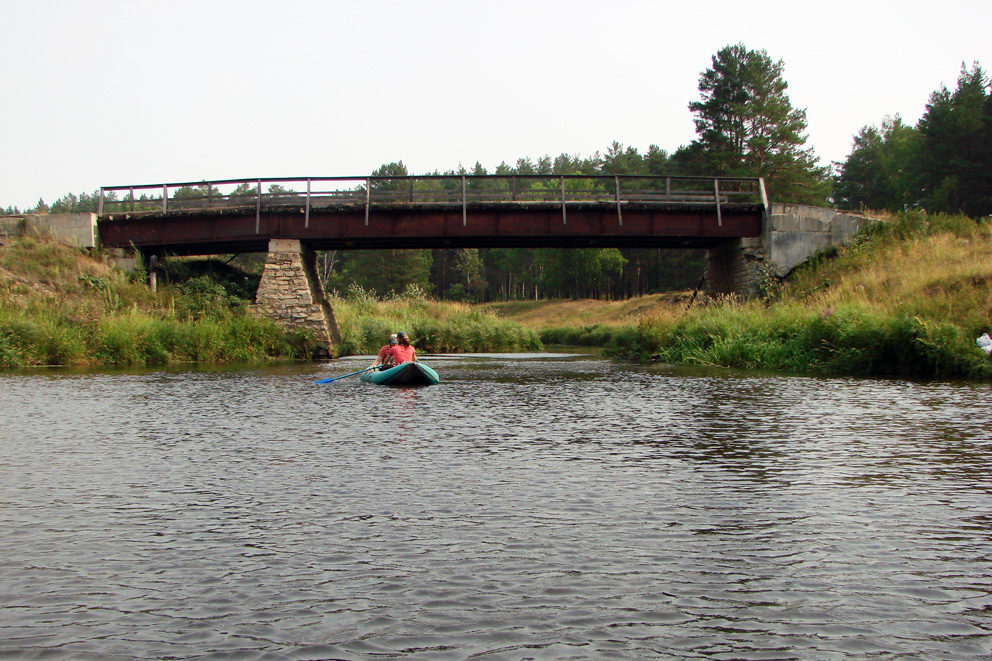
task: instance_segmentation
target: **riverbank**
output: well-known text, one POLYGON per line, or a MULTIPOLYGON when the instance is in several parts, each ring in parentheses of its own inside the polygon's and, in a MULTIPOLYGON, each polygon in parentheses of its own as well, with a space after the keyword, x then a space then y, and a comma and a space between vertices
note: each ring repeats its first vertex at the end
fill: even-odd
POLYGON ((343 295, 332 294, 329 298, 343 339, 339 349, 341 355, 375 354, 392 333, 402 330, 409 333, 420 354, 433 353, 533 351, 544 349, 539 334, 515 321, 503 318, 494 310, 486 306, 476 306, 455 302, 432 300, 416 288, 409 288, 402 294, 388 299, 381 299, 355 285, 343 295))
POLYGON ((992 379, 992 361, 975 346, 975 338, 992 327, 992 225, 960 216, 907 213, 888 216, 859 234, 848 246, 823 253, 769 290, 765 299, 746 302, 732 298, 696 302, 689 310, 682 300, 647 297, 607 309, 632 311, 625 321, 622 314, 606 315, 593 323, 569 325, 553 321, 569 317, 570 302, 550 302, 523 310, 508 306, 504 316, 539 331, 544 342, 603 346, 611 356, 638 361, 653 361, 818 374, 992 379))
MULTIPOLYGON (((202 261, 166 263, 170 278, 161 278, 156 293, 147 288, 145 273, 127 274, 110 266, 102 253, 71 248, 49 240, 30 237, 4 240, 0 247, 0 368, 39 366, 121 366, 309 360, 317 342, 307 331, 289 331, 256 314, 250 307, 258 276, 202 261)), ((407 330, 421 349, 443 352, 539 350, 542 346, 538 334, 488 311, 463 304, 432 301, 416 290, 384 302, 357 288, 331 300, 343 336, 339 354, 375 353, 392 331, 407 330)))
MULTIPOLYGON (((992 226, 962 216, 893 215, 863 231, 849 246, 823 253, 768 290, 763 300, 693 299, 691 291, 661 294, 620 301, 516 301, 475 305, 434 301, 415 288, 383 301, 358 287, 330 297, 343 338, 340 355, 373 354, 392 331, 407 330, 422 353, 534 351, 549 343, 603 347, 610 356, 631 360, 821 374, 992 379, 992 361, 975 346, 975 338, 992 327, 992 226)), ((290 332, 253 313, 248 298, 255 291, 249 278, 220 278, 193 271, 152 293, 144 283, 144 274, 127 275, 106 265, 104 257, 31 237, 0 244, 0 368, 40 365, 116 366, 310 359, 316 341, 304 332, 290 332)))
POLYGON ((251 313, 247 302, 208 276, 194 277, 176 286, 163 286, 155 293, 146 286, 144 273, 129 275, 108 265, 102 253, 71 248, 52 241, 28 237, 16 240, 5 239, 0 249, 0 368, 49 365, 102 366, 157 365, 175 363, 253 362, 306 357, 315 345, 305 334, 289 332, 251 313))

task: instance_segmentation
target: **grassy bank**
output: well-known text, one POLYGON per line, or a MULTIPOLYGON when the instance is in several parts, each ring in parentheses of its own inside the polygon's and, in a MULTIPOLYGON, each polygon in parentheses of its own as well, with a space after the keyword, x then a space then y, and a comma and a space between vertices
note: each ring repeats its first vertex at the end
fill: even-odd
POLYGON ((336 316, 343 340, 340 350, 342 355, 376 353, 391 334, 401 330, 408 332, 419 353, 527 351, 544 348, 537 332, 502 318, 492 310, 484 307, 454 302, 441 302, 428 299, 422 292, 412 289, 393 299, 380 300, 358 287, 352 287, 345 295, 331 295, 330 300, 336 316))
MULTIPOLYGON (((642 308, 639 316, 626 322, 608 318, 599 323, 565 328, 545 322, 540 328, 543 341, 601 345, 612 355, 632 359, 808 373, 992 379, 992 361, 975 346, 975 338, 992 327, 992 226, 965 217, 907 213, 890 216, 866 229, 848 247, 827 251, 802 267, 765 300, 744 302, 732 298, 696 304, 687 312, 684 304, 655 301, 653 309, 642 308)), ((547 319, 555 318, 553 303, 542 314, 547 319)), ((530 319, 542 316, 529 310, 530 319)))
MULTIPOLYGON (((218 263, 167 261, 168 277, 161 278, 158 292, 150 292, 143 274, 129 275, 108 266, 100 252, 86 252, 37 238, 5 239, 0 248, 0 368, 49 365, 106 366, 158 365, 184 363, 253 362, 310 358, 317 341, 307 332, 290 332, 251 312, 249 300, 257 286, 257 275, 244 274, 218 263)), ((376 352, 391 332, 406 330, 422 352, 503 351, 541 349, 539 335, 492 313, 463 304, 431 301, 416 290, 387 301, 378 300, 356 287, 343 296, 331 298, 344 340, 338 351, 343 355, 376 352)))
POLYGON ((208 277, 194 277, 178 285, 161 287, 158 292, 150 292, 141 273, 133 277, 108 266, 100 253, 91 254, 46 240, 27 238, 5 241, 0 248, 0 368, 40 365, 157 365, 170 363, 252 361, 308 357, 313 347, 312 339, 302 334, 288 332, 250 313, 247 302, 208 277))

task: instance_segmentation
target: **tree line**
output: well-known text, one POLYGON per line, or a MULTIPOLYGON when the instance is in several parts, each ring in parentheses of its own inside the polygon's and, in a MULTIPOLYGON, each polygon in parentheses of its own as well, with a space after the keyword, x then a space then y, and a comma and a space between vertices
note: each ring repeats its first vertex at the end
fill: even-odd
MULTIPOLYGON (((770 200, 847 208, 903 209, 913 207, 982 215, 991 213, 992 108, 987 77, 978 65, 963 70, 954 93, 944 88, 934 92, 917 127, 906 127, 898 117, 861 129, 845 162, 824 168, 807 142, 806 110, 794 108, 788 98, 783 61, 736 43, 718 51, 699 78, 699 98, 688 103, 698 137, 672 152, 653 144, 644 152, 617 142, 589 157, 563 154, 500 164, 491 172, 478 163, 471 167, 422 174, 444 175, 676 175, 764 177, 770 200)), ((542 298, 624 298, 659 291, 691 288, 697 284, 705 266, 702 250, 625 249, 441 249, 429 250, 331 251, 319 254, 319 267, 328 289, 343 292, 355 287, 382 295, 415 286, 439 298, 472 301, 542 298)), ((99 193, 67 194, 48 207, 41 199, 32 211, 93 211, 99 193)), ((372 176, 395 177, 411 174, 401 160, 377 167, 372 176)), ((177 190, 176 197, 206 195, 205 186, 177 190)), ((254 189, 246 185, 234 194, 254 195, 254 189)), ((272 185, 269 194, 286 190, 272 185)))
POLYGON ((963 65, 954 91, 944 86, 931 93, 922 116, 915 126, 906 125, 899 116, 884 118, 880 124, 864 126, 855 137, 852 151, 845 161, 838 164, 834 193, 836 204, 842 208, 859 209, 863 208, 896 210, 923 209, 933 212, 962 212, 973 217, 992 215, 992 95, 988 76, 976 62, 969 68, 963 65))

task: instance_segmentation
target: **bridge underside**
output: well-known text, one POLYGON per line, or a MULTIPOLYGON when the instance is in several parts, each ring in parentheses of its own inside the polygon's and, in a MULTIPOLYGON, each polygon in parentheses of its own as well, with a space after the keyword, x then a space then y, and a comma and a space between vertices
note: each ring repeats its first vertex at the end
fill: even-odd
POLYGON ((297 205, 284 208, 172 210, 168 213, 108 214, 97 221, 103 246, 140 249, 145 255, 201 255, 252 252, 269 253, 256 299, 264 315, 290 327, 311 330, 325 353, 333 354, 341 335, 314 268, 314 250, 325 250, 531 247, 708 248, 711 253, 728 252, 720 258, 730 266, 707 272, 726 279, 731 290, 737 277, 733 266, 743 258, 731 247, 761 236, 765 206, 758 204, 668 206, 572 202, 566 205, 510 202, 422 206, 392 204, 382 207, 310 207, 308 213, 297 205))
POLYGON ((101 218, 98 223, 102 244, 109 247, 134 247, 148 254, 192 255, 267 251, 271 239, 297 239, 313 250, 352 249, 543 247, 647 247, 710 248, 735 239, 761 236, 764 208, 758 204, 725 205, 718 211, 710 204, 704 208, 689 206, 663 208, 626 204, 619 211, 614 204, 570 203, 563 213, 560 206, 520 203, 471 204, 428 209, 392 205, 382 209, 372 208, 366 220, 363 208, 312 209, 308 218, 299 207, 266 210, 257 215, 244 209, 138 214, 117 214, 101 218))

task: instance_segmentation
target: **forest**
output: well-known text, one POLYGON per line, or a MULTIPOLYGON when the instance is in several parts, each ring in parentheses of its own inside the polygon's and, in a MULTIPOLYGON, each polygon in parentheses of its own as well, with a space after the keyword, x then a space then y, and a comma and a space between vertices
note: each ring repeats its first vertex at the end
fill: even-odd
MULTIPOLYGON (((411 173, 401 160, 380 165, 371 176, 401 176, 413 174, 525 174, 763 176, 772 202, 804 203, 857 211, 868 210, 948 212, 978 217, 992 214, 992 95, 989 78, 978 63, 962 67, 955 90, 943 86, 931 93, 917 125, 907 126, 897 115, 863 127, 853 138, 852 150, 844 161, 822 166, 808 141, 806 111, 791 106, 782 60, 774 60, 766 51, 735 44, 720 49, 698 79, 699 98, 687 104, 696 126, 697 139, 670 152, 652 143, 645 151, 616 142, 590 156, 563 154, 538 158, 522 157, 512 164, 501 163, 489 172, 481 163, 440 172, 411 173)), ((655 292, 683 290, 697 286, 704 271, 704 253, 696 250, 628 249, 515 249, 331 251, 318 254, 318 265, 328 292, 356 290, 382 297, 412 289, 439 299, 469 302, 555 298, 621 299, 655 292)), ((3 208, 2 213, 95 211, 99 192, 64 195, 48 206, 42 199, 31 209, 3 208)), ((237 263, 249 269, 260 269, 263 256, 240 256, 237 263)))

